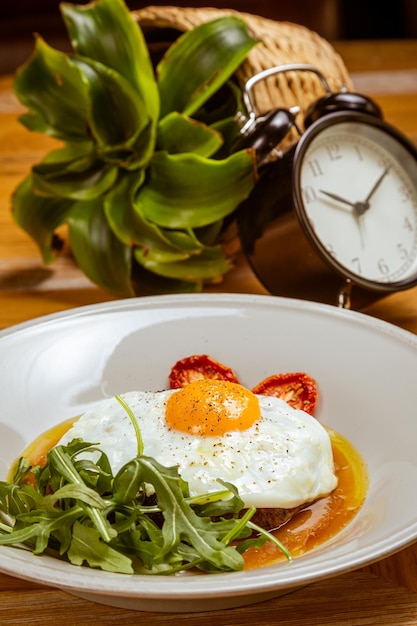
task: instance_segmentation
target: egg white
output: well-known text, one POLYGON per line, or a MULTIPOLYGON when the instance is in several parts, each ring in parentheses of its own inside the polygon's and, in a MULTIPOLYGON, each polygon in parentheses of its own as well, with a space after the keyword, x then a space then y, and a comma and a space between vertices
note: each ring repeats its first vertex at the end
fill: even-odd
MULTIPOLYGON (((144 454, 154 458, 164 466, 178 466, 182 478, 188 482, 191 495, 198 495, 224 488, 217 481, 221 479, 235 485, 246 506, 254 506, 260 508, 292 508, 328 494, 336 487, 337 479, 335 475, 330 438, 324 427, 313 417, 302 411, 293 409, 285 402, 275 397, 258 396, 262 418, 246 430, 229 432, 221 436, 202 437, 191 435, 169 428, 165 421, 165 407, 169 396, 177 390, 154 392, 136 391, 125 393, 122 397, 131 409, 138 423, 144 444, 144 454)), ((114 397, 103 401, 80 417, 59 443, 66 444, 76 437, 95 444, 107 455, 114 474, 137 453, 137 443, 133 426, 125 410, 114 397)))

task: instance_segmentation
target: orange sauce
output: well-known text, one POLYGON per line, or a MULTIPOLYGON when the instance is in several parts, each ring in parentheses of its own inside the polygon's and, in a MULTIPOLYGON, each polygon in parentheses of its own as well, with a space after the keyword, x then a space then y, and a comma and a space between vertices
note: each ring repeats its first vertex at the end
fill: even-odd
MULTIPOLYGON (((347 440, 334 431, 328 429, 332 444, 335 471, 339 483, 331 494, 309 505, 278 530, 273 533, 289 551, 293 557, 297 557, 322 544, 333 537, 353 519, 361 507, 365 499, 368 487, 368 476, 365 464, 358 452, 347 440)), ((45 464, 47 451, 55 445, 78 418, 73 418, 53 427, 42 434, 26 447, 21 456, 26 457, 32 466, 45 464)), ((245 569, 252 569, 287 560, 277 546, 271 542, 266 542, 262 548, 251 548, 244 553, 245 569)), ((12 483, 14 466, 10 469, 8 480, 12 483)))
MULTIPOLYGON (((78 418, 70 418, 57 425, 54 426, 43 433, 30 443, 28 445, 23 451, 20 456, 26 458, 32 467, 38 465, 42 467, 46 464, 47 452, 57 444, 63 436, 72 426, 78 418)), ((17 461, 17 459, 12 465, 9 470, 7 478, 8 482, 13 482, 13 477, 17 461)))
MULTIPOLYGON (((369 483, 368 475, 365 463, 353 446, 344 438, 333 431, 329 430, 332 443, 333 455, 338 484, 331 494, 316 501, 301 511, 282 527, 273 533, 289 551, 293 557, 298 557, 329 540, 344 528, 357 514, 365 499, 369 483)), ((252 569, 261 567, 285 560, 286 558, 277 546, 271 542, 266 542, 262 548, 252 548, 244 553, 245 569, 252 569)))

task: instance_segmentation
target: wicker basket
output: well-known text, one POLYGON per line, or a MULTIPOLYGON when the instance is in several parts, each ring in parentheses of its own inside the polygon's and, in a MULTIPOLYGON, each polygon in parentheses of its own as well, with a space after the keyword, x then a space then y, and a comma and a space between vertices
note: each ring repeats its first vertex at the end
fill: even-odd
MULTIPOLYGON (((324 74, 332 91, 339 91, 343 86, 349 90, 353 87, 347 70, 341 58, 330 44, 316 33, 300 25, 286 22, 279 22, 258 16, 229 9, 205 8, 193 8, 169 6, 150 6, 133 12, 144 33, 146 38, 158 36, 158 31, 162 33, 164 29, 171 29, 180 33, 193 28, 199 24, 226 15, 237 15, 243 19, 252 35, 259 40, 259 44, 251 51, 235 76, 242 88, 246 81, 255 74, 272 66, 290 63, 308 63, 315 66, 324 74)), ((252 94, 253 104, 258 115, 264 113, 275 107, 299 105, 303 113, 310 103, 324 94, 323 86, 319 78, 312 72, 288 72, 277 74, 256 85, 252 94)))

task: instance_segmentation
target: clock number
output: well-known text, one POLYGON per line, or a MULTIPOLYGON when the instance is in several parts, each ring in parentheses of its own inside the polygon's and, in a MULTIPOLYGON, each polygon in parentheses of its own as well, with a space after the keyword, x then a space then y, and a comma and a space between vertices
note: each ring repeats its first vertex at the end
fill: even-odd
POLYGON ((403 220, 404 228, 407 230, 411 232, 413 231, 413 226, 409 218, 407 217, 408 216, 404 217, 404 222, 403 220))
POLYGON ((380 258, 377 264, 379 270, 382 275, 387 275, 389 272, 389 268, 387 264, 383 258, 380 258))
POLYGON ((302 189, 302 191, 303 199, 305 204, 307 204, 313 202, 318 199, 315 191, 313 187, 309 186, 308 186, 302 189))
POLYGON ((339 144, 335 143, 333 143, 326 146, 326 147, 330 160, 333 161, 340 159, 342 156, 340 153, 340 149, 339 144))
POLYGON ((397 247, 399 254, 400 259, 407 261, 409 258, 409 253, 407 249, 405 248, 404 244, 400 243, 396 245, 398 246, 397 247))
POLYGON ((406 202, 409 201, 410 197, 409 191, 405 185, 403 185, 399 188, 399 192, 401 196, 401 200, 402 202, 406 202))
POLYGON ((323 175, 323 171, 322 170, 319 162, 316 158, 312 160, 308 161, 308 164, 314 177, 315 177, 323 175))
POLYGON ((337 258, 337 256, 336 252, 331 244, 327 244, 326 247, 326 249, 330 256, 334 257, 332 258, 337 258))
POLYGON ((354 257, 356 258, 352 258, 352 264, 355 266, 357 275, 358 274, 362 274, 362 271, 359 257, 354 257))

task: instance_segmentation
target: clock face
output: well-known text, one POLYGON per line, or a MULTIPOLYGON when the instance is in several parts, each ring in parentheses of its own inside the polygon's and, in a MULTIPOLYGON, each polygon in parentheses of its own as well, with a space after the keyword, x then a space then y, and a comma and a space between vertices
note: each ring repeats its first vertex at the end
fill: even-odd
POLYGON ((417 283, 417 159, 415 151, 396 132, 376 118, 360 115, 337 114, 320 119, 305 133, 299 143, 294 160, 294 182, 295 204, 298 215, 308 235, 323 256, 343 275, 367 287, 386 290, 395 285, 399 288, 417 283))

